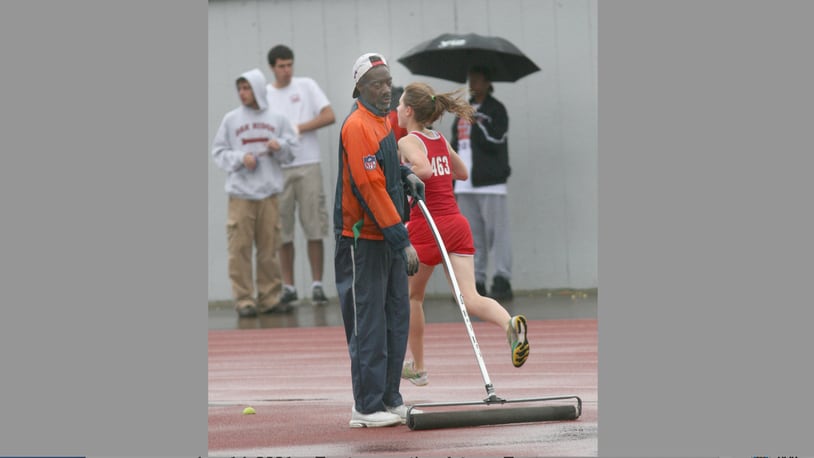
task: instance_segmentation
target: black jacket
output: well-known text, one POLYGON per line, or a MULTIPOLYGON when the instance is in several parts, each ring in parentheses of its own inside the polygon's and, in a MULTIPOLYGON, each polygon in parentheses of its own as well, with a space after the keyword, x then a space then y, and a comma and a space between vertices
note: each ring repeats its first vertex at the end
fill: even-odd
MULTIPOLYGON (((476 123, 471 126, 470 141, 472 152, 472 167, 470 173, 470 179, 474 187, 506 183, 511 171, 508 158, 508 143, 507 134, 509 121, 507 112, 503 104, 488 94, 476 112, 476 123)), ((451 145, 457 152, 458 148, 458 117, 456 117, 452 127, 451 145)), ((470 103, 474 102, 470 98, 470 103)))

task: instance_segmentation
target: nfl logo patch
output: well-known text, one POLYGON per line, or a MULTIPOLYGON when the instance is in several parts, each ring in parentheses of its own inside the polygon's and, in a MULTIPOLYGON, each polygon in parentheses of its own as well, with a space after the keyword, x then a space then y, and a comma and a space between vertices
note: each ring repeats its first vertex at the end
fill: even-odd
POLYGON ((377 166, 377 162, 375 156, 373 155, 368 155, 363 158, 364 164, 365 169, 370 171, 375 170, 377 166))

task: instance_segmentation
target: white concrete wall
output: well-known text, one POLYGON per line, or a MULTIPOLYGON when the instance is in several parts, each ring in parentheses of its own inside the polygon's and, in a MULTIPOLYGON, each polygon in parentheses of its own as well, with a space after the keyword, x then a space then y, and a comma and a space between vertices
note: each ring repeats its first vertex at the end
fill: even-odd
MULTIPOLYGON (((592 288, 598 286, 597 257, 598 224, 597 77, 597 0, 422 0, 411 2, 375 0, 329 0, 209 1, 209 132, 211 141, 223 115, 239 104, 233 82, 239 73, 257 66, 273 79, 265 58, 271 46, 282 43, 291 47, 295 54, 295 75, 313 77, 327 94, 337 115, 337 123, 320 131, 327 197, 331 214, 336 175, 336 158, 340 124, 352 102, 351 65, 359 54, 371 51, 382 52, 390 61, 394 84, 402 86, 412 81, 426 81, 438 91, 453 90, 463 85, 413 74, 395 60, 414 45, 445 32, 474 33, 506 37, 543 69, 514 83, 495 83, 494 96, 505 104, 510 116, 509 146, 512 175, 508 183, 514 257, 512 286, 517 290, 545 288, 592 288)), ((226 199, 223 189, 225 174, 211 162, 211 152, 199 152, 196 157, 209 161, 209 300, 229 299, 231 294, 227 271, 225 231, 226 199)), ((301 232, 297 231, 295 276, 301 297, 308 294, 311 279, 301 232)), ((334 241, 331 235, 326 240, 325 284, 328 295, 335 295, 333 260, 334 241)), ((427 292, 440 293, 450 290, 438 268, 427 292)), ((448 137, 452 116, 448 114, 436 126, 448 137)))

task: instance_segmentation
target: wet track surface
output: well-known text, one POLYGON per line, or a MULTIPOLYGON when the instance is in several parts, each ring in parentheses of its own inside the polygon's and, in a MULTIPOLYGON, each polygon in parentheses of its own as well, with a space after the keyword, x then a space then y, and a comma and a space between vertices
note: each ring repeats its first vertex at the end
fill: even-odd
MULTIPOLYGON (((315 307, 304 300, 292 314, 275 314, 240 320, 230 308, 210 308, 209 355, 209 455, 221 456, 596 456, 598 407, 597 390, 597 344, 596 295, 585 297, 555 293, 521 296, 503 304, 513 314, 524 313, 529 320, 530 359, 521 369, 512 367, 503 332, 491 324, 472 320, 488 372, 498 395, 506 400, 577 394, 583 401, 582 414, 576 421, 544 422, 414 431, 405 426, 351 430, 348 425, 352 403, 349 360, 337 303, 315 307), (255 407, 256 415, 242 415, 244 406, 255 407)), ((487 392, 457 306, 447 297, 425 303, 428 324, 425 339, 426 362, 430 383, 422 388, 403 380, 401 390, 407 404, 482 400, 487 392)), ((503 407, 521 407, 570 403, 565 401, 507 404, 503 407)), ((483 404, 472 409, 488 408, 483 404)))

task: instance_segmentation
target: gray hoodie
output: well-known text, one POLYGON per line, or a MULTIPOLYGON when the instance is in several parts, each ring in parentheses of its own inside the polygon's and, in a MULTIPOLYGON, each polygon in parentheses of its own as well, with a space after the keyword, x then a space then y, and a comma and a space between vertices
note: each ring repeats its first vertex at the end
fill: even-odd
POLYGON ((259 110, 243 105, 227 113, 223 119, 213 141, 212 154, 215 164, 228 173, 225 188, 228 195, 251 200, 258 200, 282 192, 284 179, 280 165, 292 162, 294 158, 292 147, 298 145, 297 136, 288 120, 281 114, 268 107, 265 78, 260 70, 253 69, 242 74, 252 87, 259 110), (250 171, 243 165, 243 158, 247 153, 255 155, 257 167, 250 171), (267 142, 275 138, 282 148, 278 151, 273 153, 267 149, 267 142))

